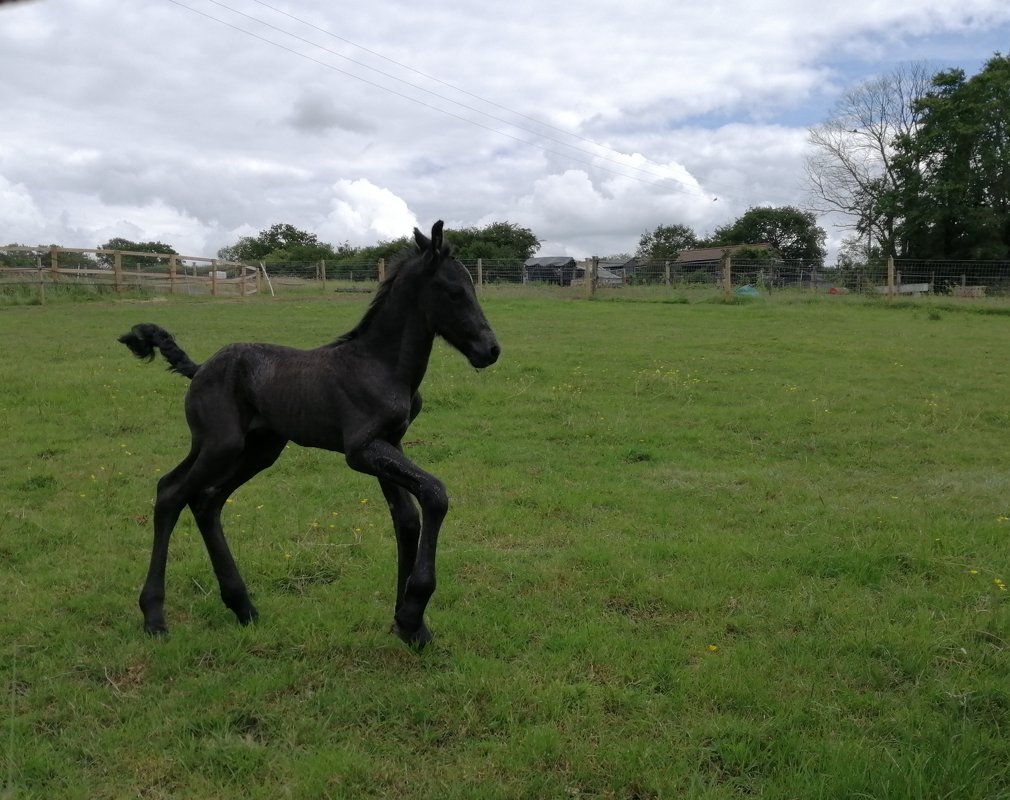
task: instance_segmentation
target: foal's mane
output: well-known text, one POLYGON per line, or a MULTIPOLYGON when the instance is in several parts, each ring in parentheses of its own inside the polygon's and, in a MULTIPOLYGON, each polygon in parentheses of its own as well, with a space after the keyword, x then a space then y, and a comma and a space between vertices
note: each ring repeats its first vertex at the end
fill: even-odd
MULTIPOLYGON (((421 262, 424 258, 424 254, 419 252, 413 247, 407 247, 394 256, 390 264, 387 276, 380 284, 372 300, 364 314, 355 327, 340 336, 332 342, 331 346, 341 345, 357 338, 365 332, 386 303, 394 285, 401 274, 410 270, 413 265, 411 262, 421 262)), ((443 244, 440 255, 443 259, 452 252, 448 244, 443 244)))

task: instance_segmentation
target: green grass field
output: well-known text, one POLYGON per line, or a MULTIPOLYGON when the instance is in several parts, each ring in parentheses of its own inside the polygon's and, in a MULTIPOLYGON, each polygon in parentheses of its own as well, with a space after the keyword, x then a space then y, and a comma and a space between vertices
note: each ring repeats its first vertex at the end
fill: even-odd
POLYGON ((136 599, 148 561, 153 484, 187 452, 182 378, 135 360, 114 339, 137 321, 161 323, 198 362, 230 340, 268 340, 299 346, 319 345, 352 326, 367 304, 367 296, 238 301, 102 302, 0 308, 0 667, 6 712, 0 736, 0 798, 776 798, 1010 798, 1010 430, 1010 319, 994 306, 887 305, 853 298, 785 299, 744 303, 578 301, 491 293, 484 305, 504 347, 501 362, 480 374, 443 344, 436 348, 424 389, 425 411, 406 437, 407 454, 446 481, 453 504, 440 540, 439 588, 428 609, 436 643, 415 655, 390 634, 396 550, 382 498, 374 481, 350 471, 338 455, 292 447, 275 467, 240 490, 226 509, 225 529, 262 617, 257 626, 241 629, 221 603, 198 532, 187 514, 176 530, 169 564, 166 641, 144 637, 136 599))

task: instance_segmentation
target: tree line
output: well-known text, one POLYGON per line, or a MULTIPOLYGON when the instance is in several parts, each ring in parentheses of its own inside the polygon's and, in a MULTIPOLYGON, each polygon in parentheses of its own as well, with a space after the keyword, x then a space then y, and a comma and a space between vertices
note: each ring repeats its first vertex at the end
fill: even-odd
MULTIPOLYGON (((317 235, 286 223, 277 223, 261 231, 255 236, 243 237, 233 244, 219 249, 215 256, 224 261, 276 264, 283 263, 317 263, 324 260, 335 268, 365 264, 375 265, 381 258, 388 261, 413 245, 413 238, 406 236, 361 247, 355 247, 346 242, 336 246, 320 240, 317 235)), ((445 231, 457 257, 466 261, 481 259, 489 261, 525 261, 540 249, 541 242, 530 229, 508 222, 497 222, 481 227, 470 227, 445 231)), ((133 253, 121 257, 122 268, 132 271, 155 268, 164 263, 161 259, 136 254, 142 253, 179 254, 173 246, 159 241, 142 242, 116 237, 98 246, 96 254, 64 253, 60 257, 63 266, 94 266, 95 262, 104 267, 112 269, 115 250, 133 253)), ((34 256, 23 253, 0 253, 0 265, 20 267, 34 266, 34 256)))
MULTIPOLYGON (((253 237, 244 237, 234 244, 220 249, 217 254, 219 258, 232 261, 278 263, 326 261, 336 267, 366 263, 373 264, 382 259, 387 261, 413 245, 413 238, 407 236, 362 247, 354 247, 346 242, 337 246, 320 241, 316 234, 301 230, 289 224, 275 224, 253 237)), ((483 227, 471 227, 445 231, 446 238, 450 241, 457 258, 469 261, 479 259, 493 261, 518 260, 525 261, 540 249, 540 241, 530 229, 508 222, 495 222, 483 227)))
MULTIPOLYGON (((812 264, 822 264, 825 256, 825 233, 816 223, 816 215, 792 207, 770 208, 752 208, 734 222, 718 228, 709 237, 699 237, 688 227, 680 224, 662 225, 642 235, 635 256, 642 260, 673 260, 681 250, 713 246, 770 245, 772 250, 761 248, 737 250, 737 257, 761 260, 774 256, 785 259, 803 260, 812 264)), ((275 224, 253 237, 244 237, 234 244, 220 249, 216 255, 223 260, 246 262, 283 263, 325 261, 334 267, 376 263, 380 259, 389 260, 411 245, 412 239, 407 236, 365 247, 353 247, 346 243, 336 246, 320 241, 315 234, 301 230, 289 224, 275 224)), ((446 230, 446 237, 452 244, 455 253, 462 261, 524 262, 540 250, 541 242, 531 229, 508 222, 495 222, 486 226, 446 230)))
POLYGON ((641 261, 655 262, 676 260, 681 251, 707 248, 721 248, 734 247, 734 258, 752 261, 765 261, 773 258, 792 261, 801 261, 810 265, 822 266, 826 255, 826 232, 818 225, 815 213, 790 206, 777 207, 753 207, 733 222, 716 228, 710 236, 698 236, 689 226, 682 224, 661 225, 641 235, 635 257, 641 261))
POLYGON ((960 67, 933 72, 923 63, 901 65, 890 73, 858 85, 843 96, 828 120, 810 130, 811 153, 805 165, 813 203, 819 210, 841 212, 850 231, 839 257, 841 265, 892 256, 913 259, 1002 260, 1010 259, 1010 58, 997 53, 970 79, 960 67))
MULTIPOLYGON (((825 256, 825 233, 817 224, 814 214, 791 207, 751 209, 734 222, 718 228, 709 236, 701 237, 682 224, 663 225, 642 234, 634 257, 644 261, 674 261, 681 250, 703 247, 745 246, 735 253, 738 258, 762 260, 775 257, 821 265, 825 256), (771 251, 764 247, 747 250, 747 244, 771 245, 771 251)), ((381 259, 388 261, 412 245, 413 239, 407 236, 362 247, 354 247, 346 242, 336 246, 320 240, 317 235, 286 223, 279 223, 218 250, 216 254, 220 260, 254 264, 315 263, 322 261, 336 269, 376 263, 381 259)), ((531 229, 509 222, 495 222, 485 226, 445 230, 458 258, 471 263, 480 258, 488 262, 524 262, 540 250, 541 242, 531 229)), ((158 241, 139 242, 117 237, 100 245, 93 259, 87 254, 66 253, 60 257, 65 267, 77 261, 112 268, 115 250, 136 253, 180 254, 172 245, 158 241)), ((121 262, 125 270, 133 271, 160 267, 161 259, 139 255, 124 255, 121 262)), ((0 255, 0 261, 29 256, 0 255)), ((609 258, 632 258, 626 254, 609 258)))

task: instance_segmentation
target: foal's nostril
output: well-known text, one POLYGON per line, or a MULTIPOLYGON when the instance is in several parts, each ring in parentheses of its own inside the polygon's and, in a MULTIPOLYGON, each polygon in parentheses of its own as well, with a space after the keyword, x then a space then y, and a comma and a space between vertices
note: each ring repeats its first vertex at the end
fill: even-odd
POLYGON ((468 354, 468 358, 472 366, 481 369, 490 366, 496 362, 501 352, 501 348, 496 341, 492 340, 490 344, 486 342, 482 343, 468 354))

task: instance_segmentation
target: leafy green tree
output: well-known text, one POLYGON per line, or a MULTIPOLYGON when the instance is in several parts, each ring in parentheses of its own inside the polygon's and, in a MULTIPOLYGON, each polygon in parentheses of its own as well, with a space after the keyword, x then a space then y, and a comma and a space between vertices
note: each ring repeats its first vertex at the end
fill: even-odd
POLYGON ((394 240, 382 241, 374 245, 357 248, 346 248, 337 256, 336 263, 341 264, 366 265, 371 266, 377 264, 380 259, 388 264, 406 249, 414 245, 413 238, 404 236, 394 240))
POLYGON ((446 230, 446 238, 452 245, 457 257, 465 261, 473 261, 479 258, 487 260, 502 261, 525 261, 540 249, 540 241, 530 229, 506 221, 492 223, 482 228, 472 227, 459 230, 446 230))
POLYGON ((335 258, 339 252, 330 245, 320 242, 315 234, 301 230, 289 224, 280 223, 262 231, 255 237, 243 237, 233 245, 222 248, 218 251, 218 257, 224 260, 247 262, 265 261, 274 263, 283 262, 309 262, 335 258))
POLYGON ((17 250, 12 249, 8 251, 0 250, 0 267, 24 269, 32 269, 38 266, 38 259, 35 251, 41 250, 41 248, 33 248, 32 251, 26 251, 28 246, 12 243, 7 246, 13 248, 20 248, 17 250))
POLYGON ((1005 259, 1010 257, 1010 58, 998 53, 970 80, 961 69, 946 70, 934 76, 932 90, 915 104, 921 116, 919 127, 897 143, 902 156, 899 165, 905 180, 902 190, 893 196, 905 220, 900 232, 909 257, 960 259, 1005 259))
MULTIPOLYGON (((363 247, 353 247, 347 241, 336 247, 319 241, 316 235, 287 224, 276 224, 253 237, 244 237, 234 244, 220 249, 217 254, 220 259, 247 262, 264 261, 268 263, 327 261, 328 265, 338 270, 342 267, 374 266, 381 259, 389 263, 404 250, 413 246, 413 237, 406 236, 363 247)), ((481 258, 488 260, 523 261, 539 249, 541 243, 529 229, 507 222, 496 222, 481 228, 472 227, 461 230, 446 230, 446 236, 460 259, 471 261, 481 258)))
MULTIPOLYGON (((460 230, 446 229, 445 234, 446 240, 451 244, 457 257, 466 262, 472 262, 479 258, 489 261, 524 261, 540 248, 540 242, 530 230, 508 222, 496 222, 482 228, 473 227, 460 230)), ((403 251, 414 246, 413 237, 405 236, 394 240, 382 241, 374 245, 354 248, 345 243, 337 252, 334 261, 337 266, 375 265, 380 259, 390 263, 403 251)))
MULTIPOLYGON (((99 246, 99 251, 125 251, 138 253, 178 254, 174 248, 160 241, 136 242, 120 237, 116 237, 99 246)), ((130 271, 141 271, 145 269, 157 269, 164 265, 165 259, 154 258, 132 255, 123 255, 122 260, 123 269, 130 271)), ((107 268, 112 268, 114 264, 114 255, 110 252, 100 252, 95 256, 98 263, 107 268)))
POLYGON ((226 246, 221 248, 217 251, 217 257, 222 260, 231 261, 255 261, 260 259, 254 256, 254 253, 260 252, 255 238, 246 236, 239 239, 235 244, 226 246))
POLYGON ((691 228, 683 224, 659 225, 652 231, 647 231, 641 235, 635 256, 643 261, 674 261, 681 251, 695 248, 698 244, 698 238, 691 228))
MULTIPOLYGON (((813 265, 822 265, 826 256, 826 233, 817 223, 816 216, 811 212, 806 212, 790 206, 777 207, 755 207, 748 210, 734 222, 716 229, 711 238, 705 243, 709 246, 759 244, 768 243, 784 260, 800 260, 813 265)), ((745 254, 738 253, 737 257, 747 258, 745 254)))

